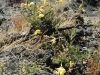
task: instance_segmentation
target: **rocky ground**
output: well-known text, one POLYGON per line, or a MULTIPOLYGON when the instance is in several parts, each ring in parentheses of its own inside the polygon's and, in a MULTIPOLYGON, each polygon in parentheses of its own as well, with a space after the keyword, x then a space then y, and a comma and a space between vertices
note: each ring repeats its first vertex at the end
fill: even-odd
MULTIPOLYGON (((28 35, 28 36, 23 34, 22 32, 18 32, 18 30, 15 25, 14 21, 14 17, 19 13, 19 5, 14 5, 13 7, 9 6, 6 7, 6 3, 5 6, 1 7, 0 10, 0 71, 1 75, 55 75, 54 72, 55 68, 57 68, 61 65, 59 64, 54 64, 52 63, 54 58, 54 53, 52 48, 42 48, 40 47, 44 40, 40 43, 42 37, 40 36, 28 35), (28 74, 29 73, 31 74, 28 74)), ((74 44, 79 43, 79 44, 81 47, 82 51, 87 51, 91 54, 94 50, 98 49, 100 45, 99 40, 100 42, 100 9, 99 5, 97 6, 92 6, 94 5, 90 4, 91 5, 84 3, 84 9, 80 12, 82 13, 75 13, 77 12, 76 10, 81 2, 76 1, 69 4, 60 9, 61 12, 65 12, 63 13, 67 16, 70 16, 70 22, 74 25, 70 26, 66 26, 66 20, 64 23, 62 27, 66 29, 70 29, 77 28, 75 40, 74 44), (78 20, 76 21, 77 25, 75 27, 74 23, 75 24, 74 20, 78 20), (70 12, 70 15, 66 15, 69 14, 70 12)), ((77 69, 78 70, 80 71, 81 75, 85 75, 87 70, 86 65, 87 64, 83 65, 80 63, 79 62, 77 69)), ((74 69, 73 71, 66 73, 66 75, 76 75, 74 69)), ((25 31, 28 31, 27 28, 25 31)), ((96 74, 94 75, 98 75, 100 74, 96 74)), ((2 6, 1 3, 0 5, 2 6)), ((75 68, 76 70, 76 65, 75 68)), ((24 32, 26 33, 28 32, 24 32)), ((87 58, 88 60, 88 57, 87 58)), ((67 68, 66 69, 67 71, 67 68)))

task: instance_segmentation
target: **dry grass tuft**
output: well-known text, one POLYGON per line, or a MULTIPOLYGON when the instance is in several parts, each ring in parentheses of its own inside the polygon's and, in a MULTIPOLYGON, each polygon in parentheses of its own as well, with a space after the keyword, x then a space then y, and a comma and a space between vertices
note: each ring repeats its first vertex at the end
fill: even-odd
POLYGON ((30 24, 23 15, 19 13, 20 14, 18 14, 15 16, 14 16, 13 20, 16 28, 18 32, 20 32, 24 30, 27 31, 28 29, 28 32, 30 28, 30 24))
POLYGON ((88 66, 88 73, 87 71, 86 75, 100 75, 100 49, 95 53, 93 53, 88 61, 87 68, 88 66))

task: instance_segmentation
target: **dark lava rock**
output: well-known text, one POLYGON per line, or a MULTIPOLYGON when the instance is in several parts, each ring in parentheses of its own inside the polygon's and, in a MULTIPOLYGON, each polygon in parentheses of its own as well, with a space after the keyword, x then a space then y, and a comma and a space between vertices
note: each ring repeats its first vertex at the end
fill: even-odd
POLYGON ((14 48, 10 51, 16 56, 17 55, 21 55, 19 54, 26 50, 24 47, 20 46, 15 48, 14 48))
POLYGON ((6 20, 3 15, 0 14, 0 24, 1 26, 2 22, 6 20))
POLYGON ((69 5, 73 10, 74 12, 78 12, 76 11, 79 10, 79 5, 83 3, 83 9, 85 9, 85 13, 80 12, 80 14, 86 14, 88 16, 100 16, 100 11, 99 13, 98 8, 100 5, 100 0, 75 0, 69 5), (82 1, 83 1, 83 2, 82 3, 82 1))
POLYGON ((39 62, 46 63, 46 66, 50 66, 53 60, 53 55, 54 55, 52 50, 50 49, 46 49, 45 51, 44 49, 42 53, 39 52, 36 56, 37 61, 36 59, 38 65, 39 62))
POLYGON ((77 1, 75 2, 82 3, 82 1, 83 1, 83 4, 94 6, 94 7, 99 6, 100 1, 98 0, 74 0, 77 1))
POLYGON ((77 29, 76 34, 78 36, 83 36, 84 34, 84 33, 83 29, 77 29))
POLYGON ((14 63, 10 64, 7 68, 7 71, 13 74, 16 74, 17 72, 16 67, 17 69, 17 67, 16 63, 14 63))
POLYGON ((89 42, 89 47, 99 48, 98 47, 98 42, 95 40, 89 42))
POLYGON ((93 33, 92 28, 86 28, 85 32, 84 30, 86 36, 91 36, 93 33))
POLYGON ((2 58, 9 55, 11 53, 8 51, 4 52, 0 52, 0 58, 2 58))
POLYGON ((69 9, 69 7, 64 7, 63 11, 68 11, 69 9))
POLYGON ((79 16, 81 15, 77 15, 75 16, 76 22, 76 24, 84 24, 84 20, 83 17, 79 16))
POLYGON ((50 66, 53 60, 53 58, 51 54, 48 58, 47 56, 46 62, 45 60, 47 66, 50 66))
POLYGON ((95 7, 99 5, 100 1, 98 0, 84 0, 82 1, 90 5, 95 7))
POLYGON ((50 73, 43 70, 40 71, 42 72, 35 72, 31 75, 53 75, 51 74, 50 73))
POLYGON ((0 14, 4 14, 3 9, 0 9, 0 14))

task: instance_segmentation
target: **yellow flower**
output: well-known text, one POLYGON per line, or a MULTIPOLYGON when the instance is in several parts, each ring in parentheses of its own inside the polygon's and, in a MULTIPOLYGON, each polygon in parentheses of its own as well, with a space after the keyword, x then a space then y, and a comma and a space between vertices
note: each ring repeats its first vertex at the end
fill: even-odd
POLYGON ((63 67, 60 67, 56 69, 59 71, 57 71, 59 75, 63 75, 67 72, 66 71, 63 67))
POLYGON ((63 0, 59 0, 59 4, 63 4, 63 0))
POLYGON ((53 6, 50 10, 54 10, 53 6))
POLYGON ((39 18, 43 18, 44 16, 44 14, 39 14, 39 18))
POLYGON ((48 6, 50 4, 48 2, 44 2, 44 6, 48 6))
POLYGON ((24 7, 26 5, 23 3, 21 3, 21 7, 24 7))
POLYGON ((81 3, 79 6, 79 9, 82 9, 83 5, 81 3))
POLYGON ((28 4, 28 8, 29 7, 32 5, 28 4))
POLYGON ((73 67, 74 63, 75 62, 70 61, 70 67, 73 67))
POLYGON ((29 6, 27 7, 34 6, 34 2, 32 2, 27 5, 29 6))
POLYGON ((30 6, 33 6, 34 4, 34 2, 32 2, 31 1, 30 6))
POLYGON ((55 44, 57 39, 55 38, 54 38, 51 40, 52 44, 55 44))
POLYGON ((45 0, 40 0, 42 1, 44 6, 47 6, 49 3, 45 0))
POLYGON ((46 12, 45 11, 45 10, 41 8, 38 10, 42 13, 46 12))
POLYGON ((34 33, 34 35, 38 35, 42 33, 41 30, 37 29, 34 33))

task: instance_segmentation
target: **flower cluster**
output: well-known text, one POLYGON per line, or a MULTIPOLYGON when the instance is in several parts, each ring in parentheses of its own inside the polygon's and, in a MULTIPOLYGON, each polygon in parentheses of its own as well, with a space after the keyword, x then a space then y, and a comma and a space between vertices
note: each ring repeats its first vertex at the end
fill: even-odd
POLYGON ((29 7, 34 6, 34 2, 29 2, 31 3, 26 4, 28 3, 21 3, 21 6, 19 7, 23 8, 28 6, 29 7))
POLYGON ((53 20, 54 15, 53 17, 53 10, 54 12, 53 8, 52 8, 47 0, 41 0, 40 3, 36 4, 38 3, 32 2, 22 3, 20 7, 21 7, 21 12, 25 17, 26 15, 27 20, 31 23, 34 29, 33 31, 37 30, 40 29, 38 30, 45 29, 43 30, 47 29, 50 30, 48 29, 52 28, 52 23, 48 25, 47 23, 51 20, 53 20), (34 24, 35 22, 35 26, 34 24))

